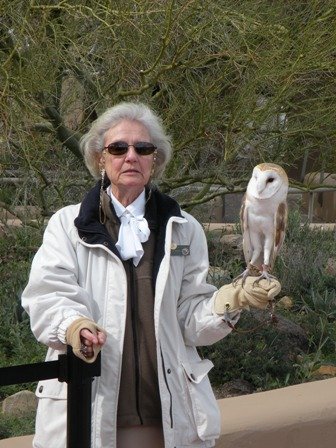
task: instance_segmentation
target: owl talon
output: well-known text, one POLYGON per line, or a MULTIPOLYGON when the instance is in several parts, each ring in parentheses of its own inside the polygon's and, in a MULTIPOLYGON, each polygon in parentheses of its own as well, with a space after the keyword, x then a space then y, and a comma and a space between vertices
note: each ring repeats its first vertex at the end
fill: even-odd
POLYGON ((263 269, 261 275, 257 277, 253 284, 253 286, 254 288, 256 284, 257 286, 261 280, 264 279, 268 281, 270 283, 272 279, 276 279, 276 277, 270 274, 269 275, 268 268, 266 265, 263 265, 263 269))
POLYGON ((251 269, 247 268, 243 271, 243 273, 234 278, 232 281, 233 286, 237 286, 239 280, 242 279, 242 285, 243 287, 246 280, 246 279, 249 275, 250 274, 250 270, 251 269))

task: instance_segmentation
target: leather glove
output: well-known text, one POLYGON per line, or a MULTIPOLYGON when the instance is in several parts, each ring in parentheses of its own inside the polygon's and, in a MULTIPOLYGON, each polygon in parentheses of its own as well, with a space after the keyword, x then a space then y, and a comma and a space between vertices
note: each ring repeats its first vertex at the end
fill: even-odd
POLYGON ((229 313, 235 313, 242 309, 249 309, 250 306, 261 309, 265 309, 270 301, 274 300, 274 297, 281 291, 281 286, 279 282, 274 279, 270 281, 263 279, 256 283, 255 284, 256 278, 251 276, 246 278, 243 286, 241 280, 234 285, 232 283, 222 286, 218 291, 215 297, 214 310, 215 314, 223 315, 229 313))
POLYGON ((92 333, 96 335, 98 331, 106 334, 105 330, 100 327, 93 321, 85 317, 80 317, 70 324, 66 332, 66 338, 67 344, 71 345, 74 354, 79 358, 88 363, 93 363, 96 359, 101 349, 101 345, 93 345, 93 356, 89 357, 85 356, 84 344, 82 342, 80 334, 81 330, 88 329, 92 333))

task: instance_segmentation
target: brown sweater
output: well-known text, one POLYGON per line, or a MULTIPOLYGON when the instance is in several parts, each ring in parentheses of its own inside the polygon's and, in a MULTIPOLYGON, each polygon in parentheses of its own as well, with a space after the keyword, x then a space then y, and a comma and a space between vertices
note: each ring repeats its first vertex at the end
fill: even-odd
MULTIPOLYGON (((117 426, 151 425, 161 425, 161 407, 158 382, 155 332, 154 327, 154 294, 152 277, 153 265, 153 257, 155 246, 155 230, 151 229, 149 240, 143 244, 144 255, 136 268, 130 259, 123 262, 127 277, 127 311, 120 387, 118 405, 117 426)), ((103 197, 102 206, 106 219, 106 227, 114 242, 117 242, 120 225, 120 221, 116 215, 109 196, 105 193, 103 197)))

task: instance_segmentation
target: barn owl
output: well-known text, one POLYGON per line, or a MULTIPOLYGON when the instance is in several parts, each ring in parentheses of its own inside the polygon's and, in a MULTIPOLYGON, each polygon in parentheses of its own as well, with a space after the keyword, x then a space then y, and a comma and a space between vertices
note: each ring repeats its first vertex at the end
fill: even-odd
POLYGON ((243 247, 244 255, 247 266, 245 271, 239 276, 234 281, 241 277, 243 283, 248 275, 255 275, 256 271, 260 274, 255 281, 258 282, 263 278, 270 280, 273 276, 269 273, 273 267, 275 259, 282 245, 284 239, 287 220, 287 205, 286 200, 288 189, 288 178, 283 168, 278 165, 270 163, 263 163, 254 167, 242 204, 240 216, 243 235, 243 247))

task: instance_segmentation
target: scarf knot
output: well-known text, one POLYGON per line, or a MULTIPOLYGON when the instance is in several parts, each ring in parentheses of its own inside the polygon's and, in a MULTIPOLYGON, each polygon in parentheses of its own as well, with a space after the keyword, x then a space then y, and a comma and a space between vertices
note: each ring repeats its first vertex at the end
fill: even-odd
POLYGON ((115 198, 109 186, 107 192, 110 196, 117 215, 119 218, 121 223, 119 231, 118 239, 116 246, 123 260, 133 259, 134 266, 138 265, 144 253, 142 244, 148 240, 150 235, 150 231, 147 220, 144 218, 145 202, 145 190, 130 204, 126 208, 115 198))

